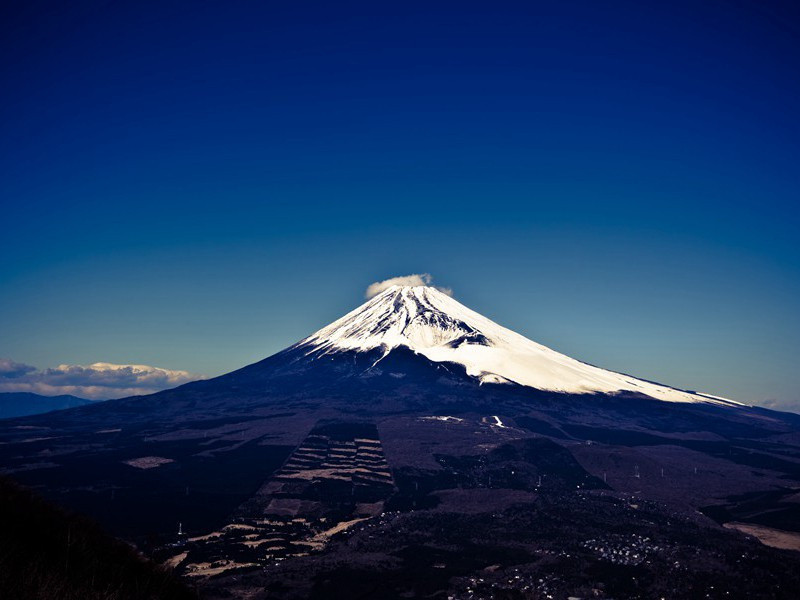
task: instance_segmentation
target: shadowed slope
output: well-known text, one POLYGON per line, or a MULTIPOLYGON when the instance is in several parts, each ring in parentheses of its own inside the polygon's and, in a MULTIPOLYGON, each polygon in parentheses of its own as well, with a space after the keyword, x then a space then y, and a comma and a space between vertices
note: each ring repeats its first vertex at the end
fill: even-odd
POLYGON ((29 491, 3 478, 0 482, 0 591, 3 598, 21 600, 80 600, 189 599, 197 596, 161 568, 137 554, 130 546, 107 535, 96 525, 85 519, 71 515, 39 498, 29 491))

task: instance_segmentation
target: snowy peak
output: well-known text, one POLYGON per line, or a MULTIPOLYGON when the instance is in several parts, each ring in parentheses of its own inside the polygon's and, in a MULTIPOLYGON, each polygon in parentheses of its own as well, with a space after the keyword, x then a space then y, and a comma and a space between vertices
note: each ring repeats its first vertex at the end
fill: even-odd
POLYGON ((602 393, 636 392, 666 401, 737 404, 731 401, 684 391, 638 379, 583 363, 530 340, 476 313, 435 288, 427 286, 393 286, 366 302, 360 307, 301 341, 297 346, 308 350, 308 354, 316 356, 345 351, 366 352, 381 348, 386 356, 394 348, 403 346, 436 362, 458 363, 464 366, 468 375, 478 378, 481 382, 502 383, 512 382, 537 389, 570 393, 602 393))
POLYGON ((326 349, 348 349, 366 351, 381 347, 388 349, 403 345, 416 351, 423 349, 481 340, 482 336, 474 325, 469 323, 472 317, 479 317, 435 288, 424 286, 406 287, 392 286, 360 307, 304 340, 326 349))

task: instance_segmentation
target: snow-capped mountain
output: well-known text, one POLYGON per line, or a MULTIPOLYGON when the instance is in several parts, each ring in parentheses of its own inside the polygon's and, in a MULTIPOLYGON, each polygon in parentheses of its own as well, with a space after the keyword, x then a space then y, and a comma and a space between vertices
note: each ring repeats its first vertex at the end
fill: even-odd
POLYGON ((433 287, 425 286, 392 286, 351 312, 298 343, 295 347, 311 358, 342 352, 371 352, 379 349, 383 353, 374 364, 378 363, 396 348, 404 347, 437 363, 456 363, 464 366, 467 374, 487 383, 514 383, 542 390, 576 394, 593 393, 637 392, 664 401, 697 403, 738 404, 722 398, 680 390, 589 365, 552 350, 506 328, 475 312, 433 287))
MULTIPOLYGON (((800 416, 745 406, 652 383, 582 363, 532 341, 489 320, 432 287, 391 287, 354 311, 294 345, 235 371, 153 394, 106 401, 52 413, 0 421, 0 465, 21 482, 101 521, 120 537, 146 541, 153 530, 170 543, 162 549, 179 558, 193 579, 212 553, 230 568, 271 572, 277 548, 289 562, 300 548, 315 547, 342 523, 367 536, 384 530, 386 537, 376 541, 398 558, 396 541, 409 536, 408 554, 420 553, 416 526, 427 534, 432 520, 417 515, 445 515, 458 534, 482 523, 493 527, 506 509, 516 524, 519 514, 541 515, 544 505, 559 509, 547 520, 569 524, 552 547, 588 539, 609 522, 617 532, 621 517, 643 520, 638 532, 651 536, 656 523, 674 523, 682 540, 697 528, 698 510, 709 506, 726 515, 722 499, 759 497, 742 501, 740 514, 776 514, 788 524, 794 517, 783 498, 795 493, 788 481, 800 482, 800 462, 796 461, 800 416), (670 509, 665 513, 641 512, 623 498, 629 494, 670 509), (360 522, 384 511, 399 515, 409 512, 409 520, 381 520, 390 530, 360 522), (674 521, 674 506, 685 503, 688 521, 674 521), (260 541, 275 539, 285 540, 265 552, 260 541), (589 509, 590 490, 606 490, 589 509), (596 513, 611 520, 597 524, 586 520, 596 513), (174 536, 180 522, 192 536, 174 536), (450 520, 464 511, 468 520, 450 520), (530 511, 517 502, 534 502, 530 511)), ((436 547, 447 544, 455 553, 473 552, 474 536, 466 536, 469 546, 452 546, 459 537, 447 532, 436 547)), ((316 551, 291 568, 300 573, 316 560, 316 551)), ((486 534, 492 548, 509 530, 486 534)), ((490 562, 501 563, 510 554, 504 550, 490 562)), ((428 554, 439 565, 440 551, 428 554)))

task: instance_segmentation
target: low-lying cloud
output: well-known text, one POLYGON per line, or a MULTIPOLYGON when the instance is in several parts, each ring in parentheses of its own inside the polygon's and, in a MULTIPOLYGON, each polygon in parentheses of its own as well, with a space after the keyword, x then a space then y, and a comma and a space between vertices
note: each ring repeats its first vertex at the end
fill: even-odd
POLYGON ((10 359, 0 359, 0 392, 31 392, 49 396, 67 394, 95 400, 102 400, 127 396, 149 394, 203 378, 203 376, 180 370, 173 370, 146 365, 124 365, 100 362, 87 365, 71 365, 63 364, 53 368, 39 369, 33 366, 15 362, 10 359))
POLYGON ((774 410, 785 411, 800 413, 800 401, 796 400, 776 399, 767 399, 756 403, 760 406, 774 410))
MULTIPOLYGON (((373 283, 368 286, 365 292, 365 298, 369 299, 377 295, 395 285, 402 286, 427 286, 432 284, 433 278, 429 273, 421 273, 395 277, 373 283)), ((452 289, 443 287, 431 286, 451 297, 452 295, 452 289)))

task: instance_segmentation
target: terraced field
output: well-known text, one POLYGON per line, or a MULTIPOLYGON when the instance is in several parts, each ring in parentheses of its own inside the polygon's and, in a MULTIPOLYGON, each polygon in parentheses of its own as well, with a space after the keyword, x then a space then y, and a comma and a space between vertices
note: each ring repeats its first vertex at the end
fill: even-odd
POLYGON ((264 483, 254 497, 242 505, 234 514, 227 525, 218 530, 204 535, 181 539, 159 550, 160 558, 188 576, 205 577, 272 564, 290 557, 304 556, 324 548, 331 536, 383 511, 384 502, 395 490, 393 479, 381 445, 375 425, 362 423, 332 423, 317 425, 289 457, 280 469, 264 483))

